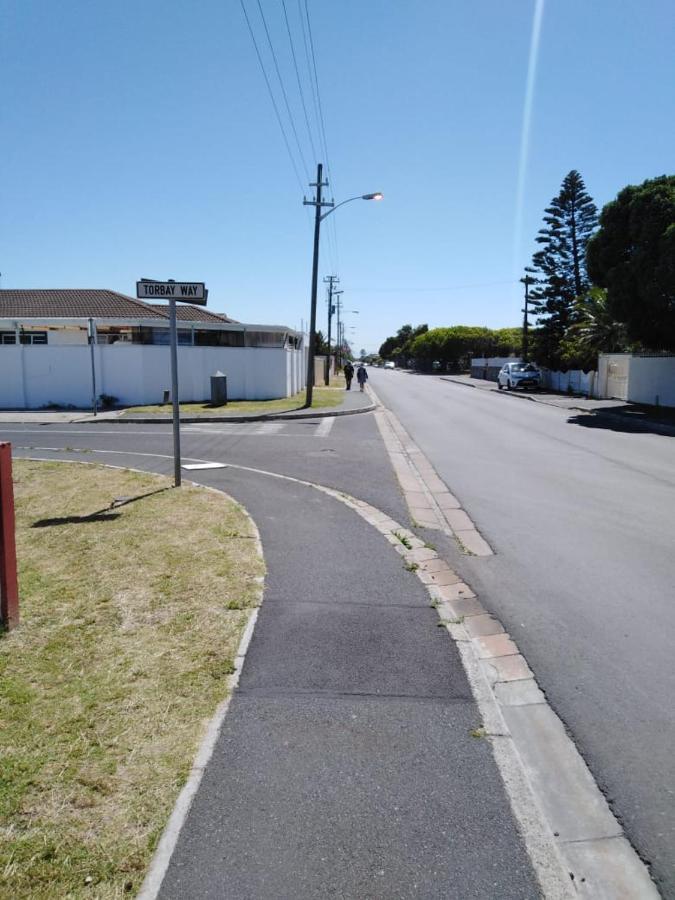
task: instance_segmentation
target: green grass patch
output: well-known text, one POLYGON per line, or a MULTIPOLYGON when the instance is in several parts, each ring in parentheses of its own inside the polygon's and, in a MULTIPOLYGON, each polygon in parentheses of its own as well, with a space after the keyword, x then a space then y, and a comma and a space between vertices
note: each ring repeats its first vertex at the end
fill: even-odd
POLYGON ((263 565, 251 523, 238 505, 213 492, 191 487, 171 489, 168 479, 105 467, 15 460, 15 475, 21 626, 0 638, 0 898, 116 898, 136 894, 177 795, 187 776, 206 724, 226 695, 236 649, 252 607, 258 604, 263 565), (133 501, 111 506, 116 497, 133 501))
MULTIPOLYGON (((196 416, 203 415, 224 417, 238 415, 274 413, 294 410, 302 408, 305 400, 305 392, 303 391, 292 397, 262 401, 230 401, 224 406, 212 406, 209 402, 197 403, 180 403, 179 408, 181 416, 196 416)), ((329 387, 314 387, 312 409, 318 409, 336 407, 343 403, 343 395, 335 386, 329 387)), ((171 415, 172 409, 171 404, 162 405, 158 404, 126 408, 123 415, 171 415)))

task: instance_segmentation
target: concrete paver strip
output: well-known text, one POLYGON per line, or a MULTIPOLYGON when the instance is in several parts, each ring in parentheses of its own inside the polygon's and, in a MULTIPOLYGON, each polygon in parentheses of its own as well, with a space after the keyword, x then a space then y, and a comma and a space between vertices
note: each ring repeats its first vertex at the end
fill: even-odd
POLYGON ((473 524, 471 520, 464 510, 460 509, 445 509, 444 514, 447 522, 454 531, 461 531, 470 530, 473 528, 473 524))
POLYGON ((476 529, 470 518, 436 472, 433 466, 417 446, 391 411, 381 406, 373 390, 369 387, 368 392, 379 405, 375 415, 381 435, 408 506, 412 520, 421 527, 443 530, 455 536, 462 551, 476 556, 488 556, 494 554, 489 545, 476 529))
POLYGON ((488 678, 492 684, 504 681, 513 681, 533 678, 533 674, 524 658, 519 654, 497 657, 483 658, 481 661, 488 678))
MULTIPOLYGON (((465 617, 484 614, 486 611, 480 602, 471 591, 467 591, 467 594, 456 594, 447 599, 455 613, 457 617, 465 617)), ((444 588, 444 590, 460 589, 467 586, 460 582, 458 584, 444 588)))
POLYGON ((619 836, 608 838, 603 838, 592 841, 570 842, 565 846, 565 853, 570 862, 573 871, 585 873, 575 884, 578 897, 582 900, 630 900, 656 897, 656 890, 644 866, 627 840, 619 836), (606 873, 610 873, 609 880, 606 873))
POLYGON ((455 496, 447 490, 439 491, 433 494, 434 498, 438 504, 440 508, 444 511, 448 510, 459 509, 461 505, 455 496))
POLYGON ((501 706, 522 705, 526 705, 546 702, 545 696, 533 679, 529 679, 520 681, 497 683, 494 688, 496 698, 501 706))
POLYGON ((470 637, 475 638, 498 635, 504 633, 504 628, 495 618, 488 614, 468 617, 464 622, 466 631, 470 637))
POLYGON ((467 584, 460 580, 456 584, 452 585, 436 586, 433 590, 433 595, 441 599, 453 602, 457 600, 470 599, 474 599, 476 596, 467 584))
POLYGON ((427 572, 423 570, 419 570, 417 574, 421 581, 425 584, 443 586, 454 584, 459 582, 459 576, 446 566, 437 572, 427 572))
POLYGON ((472 632, 470 625, 474 618, 482 618, 479 616, 466 619, 467 633, 476 638, 474 645, 477 653, 480 658, 487 659, 497 657, 509 656, 518 654, 518 650, 517 646, 507 633, 481 634, 476 634, 472 632))
POLYGON ((454 531, 458 541, 465 551, 477 556, 485 557, 493 555, 493 552, 489 545, 476 529, 471 528, 466 530, 460 530, 454 531))
POLYGON ((502 711, 507 725, 518 746, 521 757, 554 832, 563 841, 586 841, 621 835, 621 827, 614 817, 572 742, 568 740, 561 722, 546 703, 521 706, 504 706, 502 711))

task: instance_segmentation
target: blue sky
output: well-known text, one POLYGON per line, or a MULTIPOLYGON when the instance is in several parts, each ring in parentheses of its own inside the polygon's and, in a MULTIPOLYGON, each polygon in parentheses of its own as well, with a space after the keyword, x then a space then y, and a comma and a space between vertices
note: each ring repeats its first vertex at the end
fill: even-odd
MULTIPOLYGON (((0 266, 3 287, 106 287, 132 294, 137 277, 202 279, 210 289, 210 306, 243 321, 298 325, 309 316, 312 216, 301 204, 306 176, 299 160, 300 185, 293 171, 238 0, 77 0, 0 0, 2 31, 0 38, 0 266)), ((335 200, 381 189, 384 202, 348 204, 325 223, 319 275, 339 274, 349 321, 355 348, 373 349, 403 323, 517 325, 521 303, 514 256, 517 180, 534 0, 338 0, 308 0, 335 200)), ((524 192, 523 235, 516 267, 528 263, 543 210, 570 169, 578 168, 599 207, 625 185, 674 170, 675 132, 673 113, 675 6, 668 0, 545 0, 524 192)), ((292 64, 281 0, 261 0, 310 175, 319 159, 313 158, 292 64)), ((314 142, 318 144, 297 0, 286 0, 314 142)), ((244 0, 290 139, 294 143, 256 0, 244 0)), ((325 328, 325 297, 320 297, 319 324, 325 328)))

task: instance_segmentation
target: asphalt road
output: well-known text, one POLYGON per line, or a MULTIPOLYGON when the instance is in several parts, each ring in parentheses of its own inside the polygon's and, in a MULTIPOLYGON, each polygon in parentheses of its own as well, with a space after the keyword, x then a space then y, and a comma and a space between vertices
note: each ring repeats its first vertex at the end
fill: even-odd
POLYGON ((621 426, 490 391, 472 390, 439 378, 370 370, 372 385, 383 402, 394 411, 497 553, 488 559, 460 557, 454 562, 485 604, 513 634, 556 712, 563 719, 635 847, 650 864, 663 896, 675 897, 675 554, 675 437, 618 430, 621 426))

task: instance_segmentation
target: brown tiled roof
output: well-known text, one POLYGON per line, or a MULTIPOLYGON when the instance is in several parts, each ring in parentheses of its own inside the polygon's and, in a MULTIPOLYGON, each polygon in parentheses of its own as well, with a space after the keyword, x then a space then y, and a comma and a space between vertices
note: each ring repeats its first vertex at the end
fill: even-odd
POLYGON ((115 318, 119 319, 162 318, 166 315, 159 315, 157 310, 140 300, 107 289, 20 289, 18 290, 0 290, 0 318, 10 317, 69 318, 115 318))
MULTIPOLYGON (((168 319, 168 304, 151 304, 107 289, 20 289, 16 290, 0 290, 0 318, 84 318, 91 317, 99 319, 106 318, 124 319, 157 318, 168 319)), ((208 311, 202 307, 177 303, 177 318, 182 321, 217 323, 235 323, 229 317, 208 311)))
MULTIPOLYGON (((181 321, 192 321, 214 323, 236 323, 236 321, 230 318, 225 315, 212 312, 202 307, 199 307, 188 304, 177 303, 176 307, 177 319, 181 321)), ((165 304, 146 304, 153 308, 167 315, 168 315, 168 306, 165 304)))

